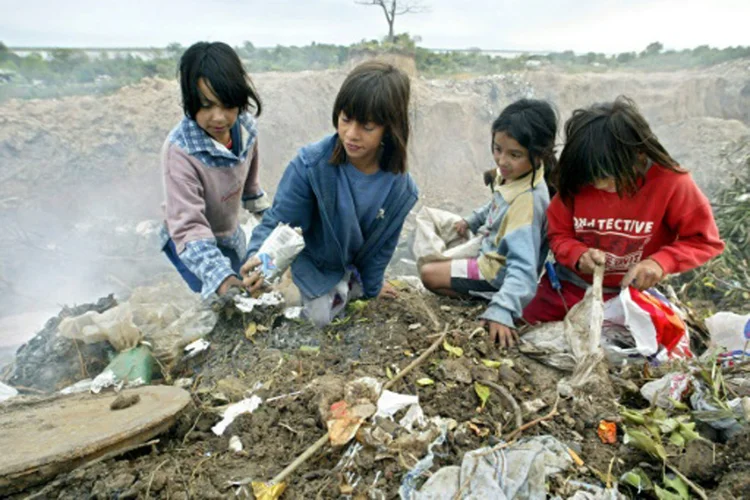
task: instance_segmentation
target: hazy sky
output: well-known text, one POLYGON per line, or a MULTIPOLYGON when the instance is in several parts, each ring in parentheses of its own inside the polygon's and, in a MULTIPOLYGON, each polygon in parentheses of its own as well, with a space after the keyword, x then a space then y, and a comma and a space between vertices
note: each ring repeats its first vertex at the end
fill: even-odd
MULTIPOLYGON (((256 46, 305 45, 311 42, 343 44, 381 37, 388 31, 381 9, 354 4, 354 0, 104 0, 0 0, 0 41, 10 46, 59 46, 82 47, 163 46, 175 41, 187 46, 197 40, 222 40, 234 45, 250 39, 256 46)), ((431 8, 428 13, 404 16, 396 20, 396 31, 422 36, 421 46, 433 48, 464 48, 592 51, 609 53, 644 49, 649 42, 660 41, 669 49, 691 48, 703 44, 720 47, 750 44, 750 0, 423 0, 431 8)))

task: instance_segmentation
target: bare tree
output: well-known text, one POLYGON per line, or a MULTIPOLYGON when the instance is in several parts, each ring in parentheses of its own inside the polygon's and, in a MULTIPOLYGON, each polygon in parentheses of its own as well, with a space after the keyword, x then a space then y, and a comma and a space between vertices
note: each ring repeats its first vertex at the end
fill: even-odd
POLYGON ((374 6, 379 6, 383 11, 389 26, 388 41, 392 42, 394 38, 394 24, 396 17, 406 14, 427 12, 429 8, 423 4, 422 0, 357 0, 354 2, 361 5, 374 6))

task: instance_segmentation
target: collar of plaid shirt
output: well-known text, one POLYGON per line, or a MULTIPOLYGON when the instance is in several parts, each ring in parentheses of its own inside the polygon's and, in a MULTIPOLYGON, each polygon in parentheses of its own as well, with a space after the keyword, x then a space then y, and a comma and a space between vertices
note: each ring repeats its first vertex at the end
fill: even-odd
POLYGON ((242 145, 239 157, 222 144, 215 140, 192 119, 185 117, 173 131, 170 137, 170 141, 176 144, 188 154, 195 157, 207 166, 214 167, 232 167, 244 161, 254 146, 257 136, 256 118, 249 113, 243 112, 238 117, 240 128, 242 145))

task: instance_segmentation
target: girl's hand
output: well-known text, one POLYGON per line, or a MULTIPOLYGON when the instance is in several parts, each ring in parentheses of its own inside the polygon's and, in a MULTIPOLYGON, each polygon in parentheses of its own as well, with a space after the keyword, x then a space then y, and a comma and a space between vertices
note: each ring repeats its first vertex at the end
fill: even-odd
POLYGON ((223 296, 229 292, 231 288, 237 288, 241 290, 245 288, 242 281, 240 281, 236 276, 232 275, 224 280, 219 287, 216 292, 219 297, 223 296))
POLYGON ((467 233, 468 229, 468 223, 464 220, 460 220, 455 223, 454 226, 457 232, 460 236, 465 237, 467 233))
POLYGON ((262 262, 260 260, 256 255, 247 261, 241 268, 240 273, 243 278, 242 282, 245 288, 251 293, 252 293, 260 289, 264 284, 264 277, 258 268, 262 262))
POLYGON ((520 340, 516 331, 500 323, 484 320, 480 323, 484 328, 488 328, 489 332, 489 343, 493 345, 496 343, 502 348, 510 348, 520 340))
POLYGON ((657 284, 662 278, 664 274, 663 270, 657 262, 651 259, 646 259, 631 267, 624 277, 621 284, 623 288, 633 285, 636 289, 643 291, 657 284))
POLYGON ((590 248, 580 257, 576 267, 578 271, 584 274, 593 274, 597 265, 604 266, 605 264, 606 256, 604 252, 600 250, 590 248))
POLYGON ((384 281, 383 285, 379 294, 378 293, 378 298, 381 299, 385 298, 388 299, 394 299, 398 297, 398 292, 396 288, 388 282, 384 281))

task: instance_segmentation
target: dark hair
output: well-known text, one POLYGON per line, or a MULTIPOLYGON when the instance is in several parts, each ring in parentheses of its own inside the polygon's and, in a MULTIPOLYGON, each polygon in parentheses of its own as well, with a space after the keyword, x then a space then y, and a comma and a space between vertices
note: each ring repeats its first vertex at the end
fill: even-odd
MULTIPOLYGON (((545 166, 545 177, 549 176, 552 170, 556 168, 556 160, 554 152, 555 141, 557 130, 557 115, 551 104, 547 101, 532 99, 520 99, 506 107, 492 124, 492 142, 496 133, 501 132, 505 133, 528 150, 529 160, 532 166, 531 184, 534 184, 536 172, 540 164, 545 166)), ((490 178, 494 182, 496 168, 484 173, 485 185, 490 178)), ((552 194, 550 182, 548 188, 552 194)))
POLYGON ((240 112, 247 111, 252 100, 255 116, 259 116, 262 108, 259 96, 250 78, 245 71, 237 54, 229 45, 221 42, 197 42, 187 49, 183 54, 180 60, 179 70, 182 96, 182 104, 185 115, 194 119, 201 106, 201 93, 198 87, 198 82, 202 77, 208 86, 219 99, 223 105, 229 108, 239 108, 240 112))
MULTIPOLYGON (((403 173, 407 171, 407 148, 409 132, 408 108, 410 97, 410 81, 406 74, 391 64, 373 61, 360 64, 351 71, 340 88, 333 107, 332 120, 334 128, 338 128, 338 119, 341 112, 362 124, 370 122, 384 126, 383 145, 378 166, 383 170, 395 173, 403 173)), ((346 153, 340 138, 338 137, 330 163, 339 165, 347 162, 346 153)))
POLYGON ((599 179, 613 178, 619 197, 635 194, 646 173, 646 158, 670 170, 680 173, 686 173, 660 143, 633 101, 625 96, 619 96, 614 102, 594 105, 586 109, 576 109, 565 125, 566 142, 560 156, 558 167, 553 177, 554 183, 564 201, 570 202, 583 186, 592 184, 599 179))

